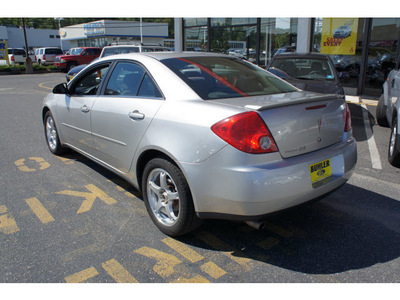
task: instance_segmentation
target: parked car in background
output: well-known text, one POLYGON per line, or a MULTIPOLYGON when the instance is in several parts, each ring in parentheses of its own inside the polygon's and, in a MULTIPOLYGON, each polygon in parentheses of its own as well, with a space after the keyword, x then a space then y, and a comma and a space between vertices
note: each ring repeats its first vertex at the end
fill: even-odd
POLYGON ((144 45, 120 45, 108 46, 104 47, 101 53, 100 57, 104 57, 117 54, 131 53, 144 52, 156 52, 171 51, 169 48, 156 45, 146 45, 142 44, 144 45))
POLYGON ((102 58, 89 65, 69 82, 58 85, 44 100, 42 114, 46 140, 49 150, 56 155, 62 153, 66 147, 74 149, 124 178, 142 192, 145 205, 154 224, 167 235, 176 236, 192 231, 201 225, 201 219, 214 218, 249 221, 260 226, 268 214, 301 204, 324 196, 346 183, 353 171, 357 160, 356 142, 352 136, 350 112, 343 95, 324 95, 301 91, 265 70, 239 58, 215 53, 165 52, 123 54, 102 58))
POLYGON ((350 36, 351 36, 351 26, 347 25, 342 25, 344 26, 341 26, 334 31, 333 36, 335 38, 346 38, 350 36))
POLYGON ((344 90, 340 83, 334 66, 330 58, 326 54, 312 53, 305 54, 295 53, 285 53, 274 56, 268 65, 267 70, 303 90, 327 94, 333 94, 344 95, 344 90))
POLYGON ((79 47, 75 48, 71 48, 65 55, 56 56, 54 65, 59 69, 64 71, 68 71, 77 66, 83 64, 87 64, 91 62, 96 58, 100 56, 102 48, 97 47, 79 47))
POLYGON ((400 58, 398 58, 393 71, 392 69, 383 85, 383 93, 379 99, 376 111, 376 117, 377 123, 381 126, 391 128, 391 132, 389 144, 388 159, 391 164, 396 167, 400 167, 400 134, 399 130, 400 126, 400 117, 399 113, 400 109, 400 58))
POLYGON ((20 64, 21 65, 25 63, 25 59, 26 55, 25 49, 21 48, 8 48, 8 53, 9 61, 10 65, 16 64, 20 64))
POLYGON ((44 48, 39 48, 35 50, 35 58, 36 62, 40 65, 49 65, 54 64, 56 56, 63 55, 63 51, 59 48, 55 47, 42 47, 44 48))
MULTIPOLYGON (((108 46, 104 47, 99 57, 100 58, 112 55, 124 54, 128 53, 147 52, 156 52, 171 51, 169 48, 155 45, 116 45, 114 46, 108 46)), ((87 65, 80 65, 73 68, 69 70, 66 76, 67 82, 68 82, 86 66, 87 65)))

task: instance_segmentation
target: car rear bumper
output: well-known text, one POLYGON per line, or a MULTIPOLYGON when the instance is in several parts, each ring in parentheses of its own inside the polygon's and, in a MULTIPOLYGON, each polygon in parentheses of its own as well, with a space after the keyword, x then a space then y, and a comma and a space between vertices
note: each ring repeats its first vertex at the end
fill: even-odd
POLYGON ((216 218, 246 220, 262 219, 265 215, 290 208, 327 195, 347 182, 351 175, 357 161, 357 154, 356 143, 354 139, 350 140, 307 154, 286 159, 282 159, 279 153, 260 155, 252 155, 241 153, 237 154, 238 150, 228 146, 201 164, 181 164, 187 178, 192 192, 196 212, 200 218, 216 218), (323 161, 331 159, 332 176, 313 184, 311 180, 310 165, 323 161))

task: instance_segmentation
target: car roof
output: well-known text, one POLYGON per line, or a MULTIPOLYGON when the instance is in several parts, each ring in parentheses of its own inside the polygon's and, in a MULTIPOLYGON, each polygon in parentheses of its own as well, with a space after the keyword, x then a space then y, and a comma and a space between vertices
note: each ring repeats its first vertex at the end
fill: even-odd
POLYGON ((289 52, 288 53, 284 53, 276 54, 274 58, 310 58, 323 59, 328 57, 326 54, 316 53, 315 52, 311 53, 312 52, 307 53, 289 52))

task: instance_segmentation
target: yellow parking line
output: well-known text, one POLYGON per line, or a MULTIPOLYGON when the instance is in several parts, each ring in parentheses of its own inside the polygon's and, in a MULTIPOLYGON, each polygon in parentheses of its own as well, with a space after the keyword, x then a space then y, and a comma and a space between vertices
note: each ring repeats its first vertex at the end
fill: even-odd
POLYGON ((194 235, 204 242, 228 257, 248 270, 250 267, 249 263, 251 262, 251 259, 246 257, 246 255, 240 251, 233 248, 229 245, 215 236, 205 231, 200 231, 194 235))
POLYGON ((44 86, 45 84, 52 83, 54 84, 54 81, 52 81, 48 82, 40 83, 38 86, 45 89, 52 90, 53 90, 53 86, 52 88, 44 86))
POLYGON ((55 220, 48 211, 41 203, 36 197, 28 199, 25 200, 31 209, 42 223, 45 224, 50 222, 55 221, 55 220))
POLYGON ((112 259, 102 264, 102 266, 114 280, 118 283, 138 283, 138 281, 115 259, 112 259))
POLYGON ((208 262, 204 264, 200 267, 200 268, 209 275, 215 279, 217 279, 221 277, 227 273, 227 272, 212 262, 208 262))
POLYGON ((68 283, 80 283, 85 281, 98 275, 100 275, 94 267, 90 267, 90 268, 84 270, 69 276, 65 277, 65 281, 68 283))
POLYGON ((179 253, 191 262, 195 263, 205 258, 199 254, 195 251, 184 244, 178 241, 171 238, 167 238, 161 241, 179 253))
POLYGON ((264 249, 264 250, 268 250, 275 246, 279 244, 280 242, 279 240, 273 237, 268 237, 268 238, 258 243, 257 242, 257 247, 258 246, 264 249))

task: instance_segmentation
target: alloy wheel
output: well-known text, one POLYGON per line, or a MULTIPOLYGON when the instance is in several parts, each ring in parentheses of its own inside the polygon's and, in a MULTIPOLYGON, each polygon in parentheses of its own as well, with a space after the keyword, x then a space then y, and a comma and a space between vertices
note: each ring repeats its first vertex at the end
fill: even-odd
POLYGON ((47 140, 49 147, 53 150, 55 150, 57 146, 57 132, 53 118, 50 115, 46 120, 46 134, 47 140))
POLYGON ((169 173, 163 169, 157 168, 152 170, 148 177, 147 184, 147 193, 149 201, 150 206, 153 213, 159 222, 166 226, 170 226, 174 225, 177 221, 179 216, 179 196, 178 189, 173 179, 169 173))

